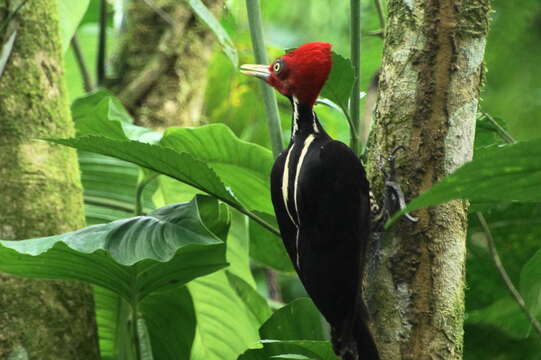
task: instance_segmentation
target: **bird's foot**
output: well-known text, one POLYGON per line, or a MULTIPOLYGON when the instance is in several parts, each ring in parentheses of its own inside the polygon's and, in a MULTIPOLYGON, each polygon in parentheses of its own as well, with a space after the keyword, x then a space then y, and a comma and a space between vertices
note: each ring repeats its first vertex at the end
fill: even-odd
MULTIPOLYGON (((384 211, 387 211, 387 218, 396 211, 403 210, 406 206, 405 197, 400 185, 396 180, 396 158, 398 151, 407 149, 401 145, 393 149, 387 160, 389 168, 389 174, 384 171, 385 177, 384 211)), ((419 219, 406 212, 405 217, 412 222, 417 222, 419 219)))
MULTIPOLYGON (((371 193, 371 208, 372 216, 378 227, 382 227, 392 214, 393 214, 397 211, 404 209, 406 205, 405 197, 400 185, 396 180, 396 159, 398 151, 407 149, 403 146, 396 146, 386 160, 381 160, 380 169, 384 175, 385 180, 384 184, 385 186, 382 205, 381 208, 371 193), (387 166, 389 171, 384 168, 387 166)), ((410 222, 417 222, 419 219, 408 213, 404 215, 410 222)))

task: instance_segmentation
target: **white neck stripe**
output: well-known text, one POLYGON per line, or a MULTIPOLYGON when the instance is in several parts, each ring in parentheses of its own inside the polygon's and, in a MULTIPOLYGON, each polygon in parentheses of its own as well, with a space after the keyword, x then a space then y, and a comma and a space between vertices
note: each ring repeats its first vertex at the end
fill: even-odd
POLYGON ((289 209, 288 204, 288 197, 289 175, 289 165, 290 157, 293 152, 295 145, 296 144, 293 144, 288 152, 287 156, 286 157, 282 179, 282 185, 281 187, 284 204, 286 211, 289 217, 295 226, 297 226, 297 224, 292 215, 289 209))
MULTIPOLYGON (((298 160, 297 165, 294 181, 294 198, 295 210, 297 214, 299 214, 298 209, 298 201, 297 196, 299 176, 301 171, 304 159, 307 153, 311 143, 315 140, 315 136, 314 134, 310 134, 305 140, 300 156, 298 160)), ((300 223, 300 217, 299 219, 299 225, 300 223)))

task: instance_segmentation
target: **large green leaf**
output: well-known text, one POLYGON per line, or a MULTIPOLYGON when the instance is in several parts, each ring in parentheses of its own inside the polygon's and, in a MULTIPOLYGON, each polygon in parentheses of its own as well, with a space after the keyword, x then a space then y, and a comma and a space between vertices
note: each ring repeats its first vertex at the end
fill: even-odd
POLYGON ((139 309, 142 317, 146 322, 150 336, 154 358, 157 360, 189 360, 192 344, 195 336, 196 318, 193 301, 191 295, 186 287, 181 287, 152 293, 141 302, 139 309))
POLYGON ((72 103, 72 114, 76 126, 77 136, 94 135, 99 135, 118 140, 136 140, 147 143, 158 143, 164 134, 144 127, 137 126, 132 124, 133 120, 117 98, 112 96, 107 90, 99 90, 95 92, 77 99, 72 103))
POLYGON ((541 202, 541 148, 541 138, 530 141, 517 143, 512 145, 500 145, 484 150, 482 154, 472 161, 465 164, 453 173, 410 202, 406 208, 393 216, 392 221, 396 220, 400 215, 423 207, 440 204, 453 199, 468 199, 472 201, 484 203, 510 201, 533 202, 541 202))
MULTIPOLYGON (((84 136, 71 139, 56 139, 52 141, 82 150, 95 152, 131 162, 161 174, 167 175, 216 197, 230 205, 240 209, 245 208, 265 212, 272 211, 268 189, 264 187, 261 177, 237 181, 231 173, 225 176, 230 182, 226 184, 210 166, 188 153, 175 151, 175 149, 128 140, 116 140, 99 136, 84 136), (236 195, 238 191, 242 202, 236 195), (254 191, 248 189, 258 189, 258 192, 254 191)), ((248 169, 243 175, 249 174, 248 169)))
POLYGON ((335 355, 329 342, 328 341, 300 340, 261 340, 264 347, 263 349, 250 350, 239 357, 239 360, 266 360, 274 358, 283 359, 303 359, 326 360, 340 360, 340 358, 335 355))
POLYGON ((248 348, 257 347, 259 339, 257 329, 249 312, 242 300, 228 282, 225 271, 223 270, 197 279, 187 284, 189 290, 193 298, 197 320, 197 327, 196 338, 193 346, 191 360, 216 360, 235 359, 248 348))
POLYGON ((346 115, 348 112, 348 104, 352 89, 354 80, 355 78, 352 65, 350 60, 345 58, 339 54, 332 52, 332 67, 327 81, 321 92, 321 97, 331 100, 331 101, 339 106, 346 115))
MULTIPOLYGON (((482 212, 489 226, 502 262, 509 276, 514 284, 518 285, 520 281, 520 274, 524 266, 540 248, 539 241, 541 237, 541 204, 531 203, 503 203, 482 212)), ((494 264, 488 248, 483 229, 474 213, 469 217, 468 226, 469 224, 467 244, 468 248, 467 269, 466 275, 468 286, 466 293, 466 299, 467 311, 483 309, 502 298, 509 296, 508 290, 502 281, 494 264)))
POLYGON ((487 359, 496 360, 522 360, 537 359, 541 351, 541 343, 537 337, 531 336, 527 339, 519 339, 511 337, 493 326, 489 326, 478 324, 473 324, 466 323, 464 329, 465 334, 464 341, 464 360, 483 360, 487 359))
POLYGON ((541 249, 534 254, 534 255, 524 266, 521 272, 520 279, 520 291, 530 312, 541 322, 541 249))
POLYGON ((507 296, 500 299, 489 306, 483 309, 472 311, 467 314, 466 323, 471 324, 490 325, 505 333, 509 336, 515 338, 525 338, 529 332, 530 326, 529 322, 526 316, 511 296, 507 296))
POLYGON ((216 36, 220 43, 224 52, 228 57, 233 64, 236 69, 238 66, 238 55, 233 43, 227 32, 225 30, 215 17, 210 11, 203 3, 201 0, 185 0, 190 6, 194 12, 198 16, 201 21, 203 21, 216 36))
POLYGON ((240 202, 225 185, 214 171, 204 163, 194 158, 191 154, 178 152, 158 145, 153 145, 134 141, 110 139, 106 137, 96 136, 86 136, 72 139, 56 139, 52 141, 76 148, 80 150, 90 151, 118 158, 171 177, 204 191, 231 205, 240 206, 240 202))
POLYGON ((0 271, 22 276, 41 278, 79 280, 103 287, 115 292, 131 303, 138 301, 154 291, 183 284, 197 277, 216 271, 226 265, 224 257, 225 245, 210 230, 225 224, 214 224, 209 228, 203 224, 199 214, 199 210, 218 209, 218 202, 209 198, 199 197, 189 203, 168 206, 157 210, 149 215, 120 220, 107 224, 95 225, 70 233, 43 238, 19 241, 0 241, 0 271))
MULTIPOLYGON (((265 230, 262 226, 250 219, 249 227, 250 245, 250 254, 253 259, 261 264, 280 271, 293 272, 293 266, 281 238, 277 235, 265 230)), ((275 222, 274 217, 264 214, 258 214, 269 223, 274 225, 275 222)))
POLYGON ((79 0, 75 1, 71 0, 58 0, 57 6, 58 6, 59 19, 62 48, 64 52, 68 49, 71 40, 81 20, 85 13, 89 3, 89 0, 79 0))
MULTIPOLYGON (((191 352, 191 360, 211 360, 234 359, 241 353, 258 342, 258 328, 260 323, 254 320, 254 311, 259 311, 248 307, 254 304, 258 295, 254 288, 254 281, 250 272, 248 252, 248 239, 246 235, 245 217, 240 214, 233 212, 230 231, 224 228, 221 232, 215 229, 215 234, 222 239, 227 239, 227 261, 230 265, 227 271, 223 270, 195 280, 186 285, 194 301, 195 315, 197 319, 196 336, 191 352), (235 278, 239 283, 231 285, 230 277, 235 278)), ((188 189, 177 190, 171 182, 170 186, 160 186, 160 195, 156 199, 159 205, 167 204, 167 201, 177 201, 187 195, 188 189)), ((205 218, 212 218, 217 216, 209 213, 205 214, 205 218)))
POLYGON ((270 173, 273 163, 272 153, 267 149, 238 139, 228 127, 222 124, 214 124, 195 128, 171 128, 167 130, 160 144, 181 153, 185 152, 190 154, 198 160, 203 162, 213 169, 223 182, 229 187, 240 201, 251 209, 273 214, 273 209, 270 200, 270 173))
POLYGON ((72 139, 57 139, 53 141, 83 150, 95 152, 131 162, 156 172, 170 176, 200 190, 215 196, 229 204, 238 207, 269 214, 273 213, 270 197, 269 176, 273 161, 271 152, 263 147, 239 140, 228 127, 222 124, 217 124, 194 128, 171 128, 163 135, 129 123, 131 119, 117 100, 103 90, 77 100, 72 107, 76 121, 77 137, 72 139))
POLYGON ((260 329, 260 334, 263 339, 284 340, 326 340, 325 333, 323 327, 323 320, 318 310, 313 303, 311 299, 307 298, 300 298, 295 300, 278 310, 273 315, 260 329))
POLYGON ((245 304, 253 323, 257 329, 273 314, 265 298, 257 292, 257 290, 251 285, 241 278, 226 270, 226 274, 230 285, 245 304))
POLYGON ((253 349, 245 352, 238 360, 261 360, 286 354, 301 355, 313 359, 338 360, 332 349, 330 342, 326 340, 322 324, 322 319, 319 312, 310 299, 306 298, 300 298, 290 303, 274 313, 260 329, 261 343, 265 346, 260 349, 253 349))
MULTIPOLYGON (((83 186, 86 209, 87 224, 94 224, 112 221, 133 216, 135 209, 135 195, 139 172, 138 167, 131 163, 102 155, 89 152, 79 151, 79 162, 82 174, 81 178, 83 186)), ((150 183, 143 193, 143 209, 146 214, 155 208, 152 202, 152 195, 157 187, 155 183, 150 183)), ((181 202, 191 201, 192 196, 181 202)))
POLYGON ((102 360, 130 360, 135 359, 135 353, 132 344, 129 322, 131 310, 131 305, 116 293, 112 291, 96 286, 94 289, 94 297, 96 316, 99 338, 99 347, 102 360))

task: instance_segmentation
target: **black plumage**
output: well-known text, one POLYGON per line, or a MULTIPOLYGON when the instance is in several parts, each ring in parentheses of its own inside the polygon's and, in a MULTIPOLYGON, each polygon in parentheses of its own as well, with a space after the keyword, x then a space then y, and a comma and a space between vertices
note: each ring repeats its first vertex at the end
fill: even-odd
POLYGON ((276 160, 271 175, 271 196, 284 244, 299 276, 309 295, 331 326, 335 350, 339 353, 352 346, 351 341, 358 344, 361 358, 377 359, 377 351, 366 325, 367 315, 361 296, 361 280, 368 240, 370 223, 370 212, 369 185, 363 168, 359 160, 348 146, 331 138, 322 127, 310 106, 291 101, 295 110, 293 132, 290 144, 276 160))

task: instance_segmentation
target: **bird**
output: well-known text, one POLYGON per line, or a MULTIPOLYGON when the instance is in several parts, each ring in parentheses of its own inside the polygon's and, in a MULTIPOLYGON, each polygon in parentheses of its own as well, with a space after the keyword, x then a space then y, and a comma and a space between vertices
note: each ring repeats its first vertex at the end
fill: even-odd
POLYGON ((368 312, 362 297, 362 281, 370 229, 371 214, 370 189, 364 168, 356 154, 345 144, 330 137, 323 127, 314 111, 314 105, 329 75, 332 65, 332 45, 325 42, 312 42, 300 46, 278 58, 269 65, 246 64, 241 66, 241 73, 261 79, 290 100, 293 114, 290 143, 276 159, 271 172, 271 197, 282 240, 295 269, 308 294, 330 326, 333 351, 344 360, 378 360, 379 356, 375 342, 368 327, 368 312))

